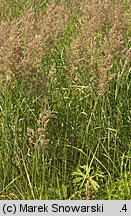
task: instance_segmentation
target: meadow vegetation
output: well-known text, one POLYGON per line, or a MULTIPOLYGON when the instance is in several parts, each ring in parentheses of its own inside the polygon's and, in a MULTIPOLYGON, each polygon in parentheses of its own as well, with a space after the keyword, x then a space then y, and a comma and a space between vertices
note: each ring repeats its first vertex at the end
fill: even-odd
POLYGON ((0 199, 105 199, 131 199, 131 106, 131 75, 130 68, 131 50, 130 45, 131 27, 130 0, 124 0, 28 0, 5 0, 0 0, 0 199))

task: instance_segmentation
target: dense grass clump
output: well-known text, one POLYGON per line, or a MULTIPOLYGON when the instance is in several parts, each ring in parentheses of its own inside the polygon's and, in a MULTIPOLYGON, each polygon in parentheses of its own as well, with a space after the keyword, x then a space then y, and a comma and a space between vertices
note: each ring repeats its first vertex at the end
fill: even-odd
POLYGON ((131 83, 130 66, 130 5, 128 0, 116 1, 77 0, 57 1, 5 1, 1 0, 0 5, 0 199, 124 199, 131 199, 131 138, 130 87, 131 83))

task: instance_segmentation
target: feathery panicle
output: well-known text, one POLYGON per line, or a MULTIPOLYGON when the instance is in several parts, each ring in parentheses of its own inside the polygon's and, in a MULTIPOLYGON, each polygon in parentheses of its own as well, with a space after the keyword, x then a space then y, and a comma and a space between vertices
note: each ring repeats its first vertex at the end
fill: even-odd
POLYGON ((0 71, 2 71, 4 79, 8 76, 15 77, 19 81, 24 81, 34 84, 34 80, 39 83, 39 77, 43 78, 43 82, 45 82, 46 78, 44 75, 40 76, 41 72, 41 61, 44 56, 49 51, 50 51, 57 42, 57 37, 61 28, 65 25, 65 23, 69 20, 72 13, 72 9, 65 1, 61 1, 58 5, 53 0, 47 8, 46 13, 44 12, 34 14, 34 7, 27 7, 21 18, 10 21, 1 21, 0 26, 0 71))
POLYGON ((39 118, 37 124, 37 128, 35 132, 33 129, 29 128, 27 128, 27 134, 29 139, 29 143, 30 145, 35 147, 38 148, 46 147, 49 142, 49 139, 46 139, 46 138, 48 134, 47 126, 51 116, 51 111, 49 110, 47 110, 43 116, 43 113, 41 113, 39 114, 39 118))
POLYGON ((80 30, 78 35, 74 38, 71 49, 67 51, 68 63, 73 73, 77 68, 81 69, 84 65, 87 69, 86 78, 87 79, 91 76, 95 75, 101 93, 103 93, 107 83, 112 79, 114 75, 109 72, 112 70, 115 57, 123 59, 127 51, 125 44, 125 36, 126 38, 125 32, 127 25, 125 21, 125 16, 126 16, 124 8, 124 1, 113 3, 110 0, 104 1, 89 0, 91 1, 85 1, 81 1, 80 8, 81 16, 79 20, 79 28, 80 30))

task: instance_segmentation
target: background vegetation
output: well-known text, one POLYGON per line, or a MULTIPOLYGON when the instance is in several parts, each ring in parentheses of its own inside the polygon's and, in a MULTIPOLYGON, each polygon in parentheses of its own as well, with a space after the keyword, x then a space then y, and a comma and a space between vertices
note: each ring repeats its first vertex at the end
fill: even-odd
POLYGON ((131 83, 130 64, 130 16, 130 0, 108 0, 104 1, 90 0, 46 0, 28 0, 0 0, 0 6, 0 199, 131 199, 131 132, 130 87, 131 83))

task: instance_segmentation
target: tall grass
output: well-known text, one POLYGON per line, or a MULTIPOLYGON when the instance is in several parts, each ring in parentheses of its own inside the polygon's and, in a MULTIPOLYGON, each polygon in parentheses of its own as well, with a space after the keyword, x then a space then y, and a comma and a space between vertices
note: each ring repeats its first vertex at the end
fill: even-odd
POLYGON ((129 1, 106 1, 86 0, 76 1, 44 1, 20 1, 16 4, 12 1, 0 1, 0 52, 0 199, 131 199, 131 141, 130 118, 130 29, 130 18, 129 1))

